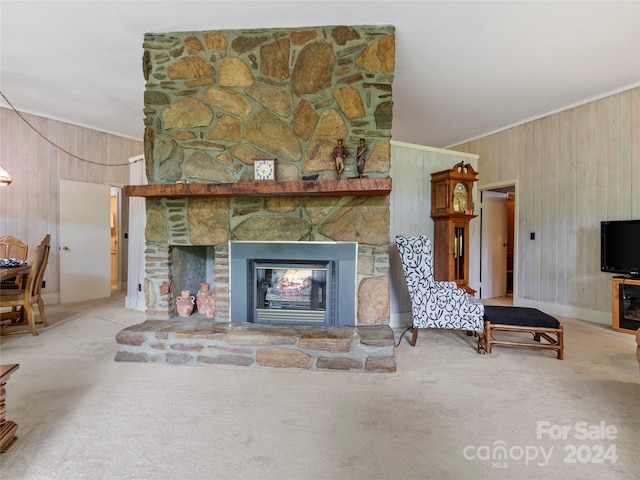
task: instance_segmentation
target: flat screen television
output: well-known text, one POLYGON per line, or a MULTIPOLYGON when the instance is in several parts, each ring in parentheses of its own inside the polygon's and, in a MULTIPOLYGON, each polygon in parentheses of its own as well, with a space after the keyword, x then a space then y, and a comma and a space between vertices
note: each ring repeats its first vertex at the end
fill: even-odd
POLYGON ((633 277, 640 277, 640 220, 627 220, 623 221, 601 221, 601 271, 607 272, 624 274, 633 277))

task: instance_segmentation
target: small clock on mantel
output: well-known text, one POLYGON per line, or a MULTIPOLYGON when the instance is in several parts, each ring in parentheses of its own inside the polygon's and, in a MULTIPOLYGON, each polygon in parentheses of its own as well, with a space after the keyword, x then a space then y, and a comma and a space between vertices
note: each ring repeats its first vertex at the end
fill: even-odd
POLYGON ((263 180, 269 180, 274 181, 276 178, 276 158, 261 158, 259 159, 254 159, 254 179, 262 181, 263 180))

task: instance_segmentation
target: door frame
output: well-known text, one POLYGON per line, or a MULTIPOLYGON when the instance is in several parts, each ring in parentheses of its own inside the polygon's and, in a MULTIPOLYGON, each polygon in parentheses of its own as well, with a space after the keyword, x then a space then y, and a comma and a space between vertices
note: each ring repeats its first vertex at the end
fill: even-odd
MULTIPOLYGON (((518 206, 519 186, 519 181, 516 179, 499 182, 478 186, 478 190, 479 194, 484 191, 494 191, 504 189, 508 187, 513 187, 515 200, 514 219, 514 239, 513 280, 513 290, 512 294, 513 302, 514 306, 518 297, 518 284, 517 277, 518 265, 519 227, 519 210, 518 206)), ((482 237, 484 226, 482 211, 481 208, 480 223, 480 242, 482 241, 482 237)), ((481 279, 480 286, 482 286, 482 270, 479 275, 481 279)), ((480 244, 480 256, 482 256, 482 247, 480 244)), ((480 260, 480 266, 482 263, 482 257, 480 260)))

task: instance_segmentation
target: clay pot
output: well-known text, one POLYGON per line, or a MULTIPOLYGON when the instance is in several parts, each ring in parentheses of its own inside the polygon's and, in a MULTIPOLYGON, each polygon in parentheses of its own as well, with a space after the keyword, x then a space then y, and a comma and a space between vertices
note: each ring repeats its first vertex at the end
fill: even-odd
POLYGON ((180 296, 176 298, 176 306, 179 317, 186 317, 190 316, 193 310, 195 302, 195 297, 190 295, 190 292, 187 290, 183 290, 180 296))
POLYGON ((215 315, 215 300, 213 296, 210 296, 206 301, 204 305, 204 312, 206 316, 206 317, 213 318, 215 315))
POLYGON ((200 288, 197 293, 196 297, 196 301, 197 311, 200 313, 205 313, 205 304, 210 298, 213 299, 213 295, 210 289, 210 283, 201 283, 200 288))

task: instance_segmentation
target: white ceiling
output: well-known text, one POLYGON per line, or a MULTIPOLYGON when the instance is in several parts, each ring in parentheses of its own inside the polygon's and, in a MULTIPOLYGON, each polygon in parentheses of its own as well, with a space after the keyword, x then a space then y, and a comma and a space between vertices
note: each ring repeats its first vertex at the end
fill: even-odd
POLYGON ((507 2, 481 1, 178 1, 0 1, 0 88, 12 104, 19 110, 138 139, 142 139, 144 82, 141 65, 143 35, 150 32, 192 31, 332 25, 394 25, 396 29, 396 72, 393 87, 394 111, 392 135, 394 140, 435 147, 446 147, 560 109, 640 84, 640 1, 507 2))

